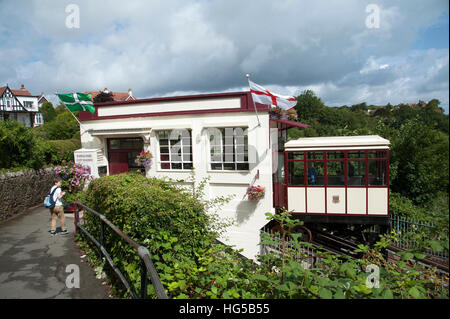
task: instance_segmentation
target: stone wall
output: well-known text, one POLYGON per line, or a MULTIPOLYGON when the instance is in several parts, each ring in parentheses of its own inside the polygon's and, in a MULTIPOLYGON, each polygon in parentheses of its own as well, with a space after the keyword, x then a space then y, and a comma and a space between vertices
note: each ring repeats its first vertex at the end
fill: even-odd
POLYGON ((0 222, 7 219, 32 207, 43 204, 44 198, 47 194, 52 186, 55 175, 53 168, 46 168, 48 169, 36 170, 27 170, 16 172, 4 173, 0 173, 0 222))

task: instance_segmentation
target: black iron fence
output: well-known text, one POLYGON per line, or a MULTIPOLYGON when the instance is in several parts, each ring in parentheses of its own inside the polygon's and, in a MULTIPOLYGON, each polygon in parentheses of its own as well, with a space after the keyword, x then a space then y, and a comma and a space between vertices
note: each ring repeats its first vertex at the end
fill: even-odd
POLYGON ((147 298, 147 289, 149 284, 148 279, 149 274, 155 293, 159 299, 168 299, 162 284, 155 268, 150 258, 149 252, 147 248, 140 245, 126 235, 113 224, 103 215, 79 202, 75 202, 75 220, 76 234, 80 231, 84 233, 98 248, 101 253, 106 259, 111 267, 117 275, 127 290, 134 299, 147 298), (108 252, 103 245, 105 236, 105 226, 107 226, 122 238, 127 243, 136 249, 137 254, 141 260, 141 267, 140 271, 141 283, 140 296, 138 295, 133 286, 128 282, 123 274, 116 265, 108 252), (91 213, 100 219, 100 237, 98 240, 80 223, 79 212, 80 207, 84 210, 84 214, 91 213))

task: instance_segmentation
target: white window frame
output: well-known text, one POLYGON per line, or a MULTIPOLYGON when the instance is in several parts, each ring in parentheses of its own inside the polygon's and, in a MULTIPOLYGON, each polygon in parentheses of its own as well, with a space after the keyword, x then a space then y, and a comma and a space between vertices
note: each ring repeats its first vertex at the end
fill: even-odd
POLYGON ((192 133, 192 129, 168 129, 166 130, 158 130, 156 133, 158 144, 158 170, 185 171, 190 171, 193 167, 193 156, 192 133), (183 136, 178 135, 179 139, 177 141, 175 145, 171 145, 171 141, 170 137, 173 131, 189 131, 189 139, 190 143, 187 146, 183 140, 183 136), (167 146, 169 150, 169 153, 161 153, 160 133, 167 132, 168 136, 167 140, 168 142, 167 146), (180 155, 178 159, 172 159, 172 153, 173 147, 179 148, 180 155), (169 160, 161 160, 161 155, 169 155, 169 160), (185 153, 184 148, 190 145, 190 153, 185 153), (181 164, 181 168, 173 168, 172 165, 175 164, 181 164), (169 168, 163 168, 162 165, 166 163, 169 163, 169 168), (185 155, 190 154, 190 160, 185 160, 185 155), (187 164, 191 164, 191 168, 183 168, 187 164), (176 144, 181 143, 178 145, 176 144))
POLYGON ((211 145, 211 135, 208 136, 209 170, 216 172, 250 172, 249 157, 249 153, 248 134, 244 134, 243 140, 244 138, 243 144, 239 144, 237 140, 238 136, 235 135, 236 129, 241 129, 244 133, 249 127, 221 127, 217 128, 220 132, 221 136, 220 141, 220 154, 221 160, 219 161, 213 159, 213 154, 217 155, 215 151, 212 154, 211 152, 216 145, 211 145), (225 133, 227 129, 233 129, 233 145, 227 144, 225 140, 226 136, 225 133), (226 158, 227 154, 233 154, 233 159, 234 160, 230 161, 226 158), (243 155, 244 159, 243 161, 239 161, 236 157, 238 154, 243 155), (238 168, 238 164, 247 164, 247 169, 238 168), (233 169, 225 169, 225 164, 233 164, 233 169), (233 147, 233 153, 225 153, 229 149, 225 149, 231 146, 233 147), (238 153, 238 147, 243 147, 243 153, 238 153), (213 168, 213 164, 220 164, 220 168, 213 168), (245 160, 245 156, 247 156, 247 160, 245 160))

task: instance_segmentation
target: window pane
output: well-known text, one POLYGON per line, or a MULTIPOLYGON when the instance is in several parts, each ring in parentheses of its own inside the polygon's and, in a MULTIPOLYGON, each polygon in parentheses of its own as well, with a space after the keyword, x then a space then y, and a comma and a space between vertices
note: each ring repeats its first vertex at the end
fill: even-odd
POLYGON ((365 185, 365 180, 366 176, 365 169, 366 169, 365 165, 365 161, 348 161, 348 185, 355 186, 361 186, 365 185))
POLYGON ((318 159, 323 159, 323 152, 308 152, 308 159, 315 160, 313 159, 320 160, 318 159))
POLYGON ((237 170, 249 170, 249 164, 247 163, 238 163, 237 166, 237 170))
POLYGON ((291 153, 288 153, 288 159, 291 160, 303 160, 304 158, 304 153, 302 152, 295 152, 291 153))
POLYGON ((135 138, 137 139, 111 139, 110 142, 110 148, 113 149, 142 149, 143 147, 143 140, 139 138, 135 138))
POLYGON ((327 159, 344 159, 344 152, 327 152, 327 159))
POLYGON ((348 158, 365 158, 365 151, 350 151, 347 153, 348 158))
POLYGON ((308 162, 308 185, 324 185, 324 163, 321 161, 317 162, 308 162))
POLYGON ((128 163, 128 167, 141 167, 141 165, 138 165, 135 161, 136 157, 141 153, 139 152, 128 152, 127 155, 128 163))
POLYGON ((329 161, 331 162, 327 162, 327 184, 331 186, 338 186, 343 185, 345 184, 344 165, 344 161, 329 161))
POLYGON ((164 139, 167 140, 169 136, 169 131, 160 131, 159 134, 159 138, 160 140, 164 139))
POLYGON ((164 169, 170 169, 170 163, 161 163, 161 168, 164 169))
POLYGON ((289 184, 292 185, 304 185, 304 162, 290 162, 288 163, 289 167, 289 184))
POLYGON ((193 165, 192 163, 187 163, 183 164, 183 169, 192 169, 193 165))
POLYGON ((386 161, 384 160, 369 160, 369 185, 377 185, 386 186, 387 184, 387 168, 386 161))
POLYGON ((182 169, 182 164, 180 163, 171 163, 171 169, 182 169))
POLYGON ((226 170, 235 170, 236 168, 235 169, 235 164, 233 163, 224 163, 223 165, 223 169, 226 170))
POLYGON ((214 170, 222 170, 222 163, 211 163, 211 169, 214 170))
POLYGON ((380 151, 369 151, 368 153, 368 157, 371 158, 386 158, 387 156, 387 152, 384 150, 380 151))

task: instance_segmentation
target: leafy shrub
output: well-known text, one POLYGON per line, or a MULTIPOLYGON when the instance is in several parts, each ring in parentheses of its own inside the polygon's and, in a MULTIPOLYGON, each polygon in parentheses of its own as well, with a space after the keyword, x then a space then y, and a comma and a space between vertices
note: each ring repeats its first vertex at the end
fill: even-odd
POLYGON ((81 144, 80 140, 74 139, 67 140, 50 140, 45 143, 49 146, 44 147, 45 160, 48 164, 52 164, 57 165, 63 161, 69 162, 74 160, 74 151, 81 148, 81 144))
POLYGON ((16 121, 9 121, 0 121, 0 168, 27 167, 36 169, 41 168, 44 164, 44 160, 42 152, 35 148, 36 141, 31 131, 31 129, 16 121))
MULTIPOLYGON (((285 247, 282 254, 268 254, 261 257, 259 265, 239 256, 237 252, 214 242, 216 232, 210 230, 211 220, 205 213, 206 205, 198 197, 177 187, 174 183, 134 174, 122 174, 98 179, 91 183, 86 194, 86 204, 105 216, 137 242, 149 248, 152 259, 169 298, 318 298, 322 299, 363 298, 446 298, 447 294, 432 271, 425 271, 418 266, 406 264, 416 253, 405 252, 399 265, 387 263, 380 251, 389 245, 391 238, 386 235, 373 248, 360 244, 359 251, 364 255, 361 260, 317 250, 318 261, 313 268, 308 269, 294 259, 294 253, 285 245, 287 236, 282 236, 281 241, 270 234, 262 239, 262 243, 285 247), (370 263, 380 268, 380 287, 367 287, 367 267, 370 263)), ((107 232, 104 238, 104 245, 113 257, 115 262, 127 275, 136 290, 140 290, 140 261, 134 250, 116 235, 107 232)), ((269 219, 274 219, 286 230, 300 223, 287 212, 278 215, 267 214, 269 219)), ((87 227, 99 238, 99 221, 86 212, 87 227)), ((292 244, 296 249, 312 244, 299 242, 299 235, 287 232, 292 244)), ((110 277, 120 296, 128 297, 113 273, 110 277)), ((101 260, 97 268, 101 273, 106 263, 101 260)), ((154 297, 153 290, 149 288, 148 293, 154 297)), ((417 254, 419 259, 424 254, 417 254)))
MULTIPOLYGON (((210 228, 211 219, 205 212, 205 204, 196 198, 190 193, 178 187, 174 183, 153 178, 146 178, 138 174, 120 174, 93 180, 89 185, 86 196, 86 202, 88 206, 103 214, 114 224, 137 242, 148 247, 158 269, 163 273, 168 269, 182 269, 186 273, 193 269, 196 262, 200 257, 199 252, 209 250, 216 235, 210 228)), ((108 234, 105 238, 105 245, 120 261, 122 267, 126 269, 130 278, 138 278, 140 264, 133 249, 124 245, 116 235, 108 234)), ((99 224, 95 217, 87 213, 86 219, 90 230, 98 236, 99 232, 99 224)), ((173 281, 163 276, 162 281, 167 285, 173 281)))

